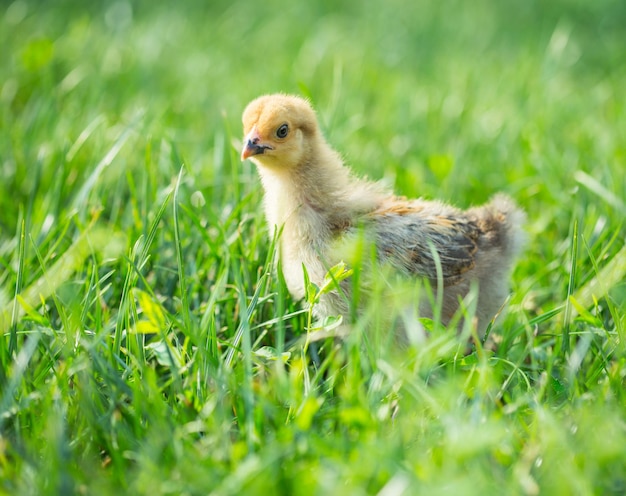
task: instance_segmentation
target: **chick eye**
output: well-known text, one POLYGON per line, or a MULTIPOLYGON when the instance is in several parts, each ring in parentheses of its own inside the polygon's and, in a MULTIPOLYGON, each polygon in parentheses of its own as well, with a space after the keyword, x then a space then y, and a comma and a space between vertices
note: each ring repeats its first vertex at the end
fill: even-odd
POLYGON ((288 124, 282 124, 276 131, 276 136, 279 138, 284 138, 288 135, 289 129, 289 128, 288 124))

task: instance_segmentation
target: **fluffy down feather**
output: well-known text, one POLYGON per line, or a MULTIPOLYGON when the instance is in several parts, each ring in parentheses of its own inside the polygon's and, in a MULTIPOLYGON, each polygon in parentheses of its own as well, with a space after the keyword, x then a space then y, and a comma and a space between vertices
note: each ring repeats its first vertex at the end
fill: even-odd
MULTIPOLYGON (((393 268, 403 276, 428 279, 433 285, 443 284, 442 318, 445 324, 458 309, 459 299, 466 295, 473 281, 478 282, 477 328, 480 334, 501 307, 508 293, 508 280, 514 259, 523 244, 524 213, 505 195, 496 195, 488 204, 463 211, 438 201, 410 200, 396 196, 374 183, 355 177, 321 135, 315 112, 307 101, 296 96, 276 94, 259 97, 249 104, 243 114, 244 140, 241 159, 251 159, 257 166, 265 192, 264 199, 266 217, 271 228, 283 229, 280 241, 280 254, 284 276, 290 291, 296 299, 304 296, 303 264, 314 284, 321 284, 328 269, 343 259, 346 252, 339 247, 362 236, 375 246, 378 261, 393 268)), ((315 309, 318 317, 341 314, 349 316, 348 299, 334 292, 325 296, 315 309)), ((419 306, 421 315, 430 316, 430 309, 423 304, 419 306)), ((341 285, 345 293, 350 291, 349 281, 341 285)))

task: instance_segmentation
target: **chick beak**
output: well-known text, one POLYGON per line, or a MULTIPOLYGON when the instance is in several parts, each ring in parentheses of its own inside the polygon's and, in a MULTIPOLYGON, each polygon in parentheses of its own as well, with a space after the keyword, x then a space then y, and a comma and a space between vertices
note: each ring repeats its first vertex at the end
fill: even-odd
POLYGON ((241 159, 244 160, 252 156, 262 154, 267 150, 272 150, 273 147, 262 143, 258 132, 255 125, 252 129, 244 139, 244 143, 241 155, 241 159))

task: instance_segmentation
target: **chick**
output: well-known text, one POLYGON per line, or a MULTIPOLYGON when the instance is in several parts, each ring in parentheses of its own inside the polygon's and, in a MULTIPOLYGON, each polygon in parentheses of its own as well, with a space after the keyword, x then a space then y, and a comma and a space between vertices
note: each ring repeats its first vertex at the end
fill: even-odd
MULTIPOLYGON (((482 334, 505 301, 508 291, 508 280, 514 259, 523 242, 524 213, 505 195, 497 195, 487 205, 463 211, 438 201, 410 200, 396 196, 375 183, 355 177, 344 164, 340 156, 325 140, 320 130, 314 110, 307 101, 297 96, 275 94, 260 97, 249 103, 242 116, 244 136, 241 160, 250 159, 257 166, 264 189, 265 214, 270 228, 281 230, 279 255, 285 280, 291 295, 300 300, 305 294, 303 264, 312 282, 320 286, 328 270, 342 259, 341 244, 364 237, 375 245, 377 261, 393 268, 408 278, 425 278, 436 288, 439 283, 443 288, 441 318, 445 325, 458 309, 460 300, 467 294, 473 281, 478 282, 479 292, 475 317, 478 332, 482 334)), ((349 298, 335 291, 324 296, 314 309, 316 316, 322 318, 332 315, 349 316, 349 298)), ((430 309, 416 301, 422 316, 431 316, 430 309)), ((349 292, 349 284, 343 284, 342 292, 349 292)))

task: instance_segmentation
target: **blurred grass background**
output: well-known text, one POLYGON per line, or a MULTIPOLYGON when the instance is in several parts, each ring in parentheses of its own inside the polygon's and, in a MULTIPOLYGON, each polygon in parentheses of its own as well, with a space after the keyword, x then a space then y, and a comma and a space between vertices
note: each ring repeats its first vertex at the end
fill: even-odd
POLYGON ((142 494, 253 494, 270 491, 282 494, 622 494, 626 489, 625 307, 626 123, 626 4, 619 0, 528 2, 502 1, 268 2, 18 1, 0 3, 0 371, 0 490, 8 494, 102 494, 121 491, 142 494), (277 90, 311 97, 327 137, 358 173, 384 180, 400 194, 438 198, 463 206, 480 203, 497 191, 507 191, 528 211, 530 243, 514 275, 511 311, 495 334, 501 345, 494 351, 478 349, 465 358, 454 334, 442 331, 418 350, 376 349, 358 336, 343 344, 324 343, 318 360, 289 348, 290 335, 303 333, 304 319, 270 268, 273 254, 260 208, 261 192, 253 165, 239 162, 240 114, 250 99, 277 90))

